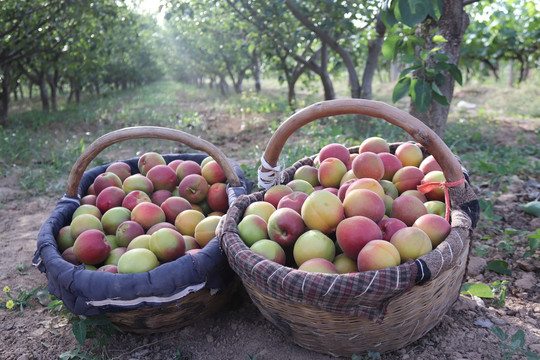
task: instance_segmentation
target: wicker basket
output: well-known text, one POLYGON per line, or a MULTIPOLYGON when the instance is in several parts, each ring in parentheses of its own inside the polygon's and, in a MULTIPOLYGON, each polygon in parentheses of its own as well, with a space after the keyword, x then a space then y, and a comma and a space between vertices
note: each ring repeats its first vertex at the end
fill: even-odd
MULTIPOLYGON (((101 166, 85 171, 90 162, 103 150, 112 144, 127 140, 142 138, 153 138, 177 141, 206 154, 189 154, 163 155, 167 162, 177 159, 193 160, 199 163, 209 155, 221 165, 228 180, 229 205, 241 194, 249 193, 252 183, 246 180, 240 167, 228 159, 218 148, 206 141, 178 130, 159 127, 142 126, 122 129, 104 135, 89 145, 73 166, 68 179, 66 193, 57 205, 51 216, 40 229, 34 263, 47 275, 49 291, 63 302, 70 311, 77 315, 91 316, 103 314, 124 331, 140 333, 169 331, 189 325, 218 311, 230 300, 240 283, 230 268, 216 238, 212 239, 199 253, 184 256, 174 261, 165 263, 150 271, 138 274, 115 274, 85 270, 83 266, 76 266, 63 260, 56 244, 55 237, 61 227, 69 224, 73 213, 79 205, 80 198, 86 194, 88 187, 99 174, 105 171, 108 165, 101 166)), ((138 173, 137 158, 123 161, 130 165, 133 173, 138 173)))
MULTIPOLYGON (((384 353, 401 348, 420 338, 436 325, 458 297, 468 258, 471 232, 477 219, 478 205, 475 195, 467 183, 449 189, 452 229, 450 235, 434 250, 418 259, 393 268, 342 275, 308 273, 274 263, 250 251, 237 233, 237 225, 249 203, 263 200, 264 191, 240 197, 229 210, 218 234, 223 249, 233 270, 238 274, 252 300, 264 316, 300 346, 319 352, 337 356, 347 356, 373 351, 384 353)), ((298 112, 281 124, 269 141, 263 156, 268 166, 260 171, 267 172, 277 164, 280 152, 290 135, 305 124, 324 117, 345 114, 360 114, 381 118, 405 130, 426 149, 426 154, 432 153, 441 166, 448 182, 456 182, 465 176, 458 160, 439 137, 419 120, 393 107, 379 102, 353 99, 321 101, 298 112)), ((293 179, 295 170, 305 164, 313 164, 313 157, 301 160, 282 172, 276 170, 275 183, 286 183, 293 179)))

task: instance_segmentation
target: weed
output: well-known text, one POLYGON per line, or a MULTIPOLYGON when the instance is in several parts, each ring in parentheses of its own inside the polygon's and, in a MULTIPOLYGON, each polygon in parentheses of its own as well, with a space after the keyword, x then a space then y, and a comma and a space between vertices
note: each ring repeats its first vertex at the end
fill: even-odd
POLYGON ((514 253, 516 249, 520 242, 520 237, 524 237, 529 232, 525 230, 518 230, 511 228, 506 228, 503 232, 503 239, 498 244, 498 248, 504 252, 509 255, 514 253))
POLYGON ((540 240, 540 229, 536 229, 536 234, 534 234, 526 235, 525 237, 529 239, 527 246, 530 248, 525 252, 526 253, 522 256, 525 258, 531 257, 538 260, 539 256, 535 254, 539 246, 540 240))
POLYGON ((23 289, 20 289, 16 297, 12 293, 11 289, 7 286, 4 286, 3 290, 7 297, 7 299, 0 299, 0 307, 5 308, 9 310, 15 309, 19 309, 19 314, 22 314, 24 307, 35 307, 30 301, 37 299, 37 292, 43 289, 43 286, 39 286, 32 289, 28 291, 23 289))
POLYGON ((491 299, 494 305, 500 307, 504 307, 505 303, 507 286, 508 281, 504 280, 502 281, 495 281, 492 285, 473 283, 464 283, 461 288, 461 294, 474 296, 482 298, 491 299))
POLYGON ((525 357, 530 360, 536 359, 536 360, 540 359, 538 355, 529 350, 525 346, 525 335, 523 330, 519 329, 511 336, 507 334, 500 328, 494 325, 491 329, 492 331, 501 341, 499 345, 502 351, 503 356, 502 359, 513 359, 515 355, 521 355, 525 357))

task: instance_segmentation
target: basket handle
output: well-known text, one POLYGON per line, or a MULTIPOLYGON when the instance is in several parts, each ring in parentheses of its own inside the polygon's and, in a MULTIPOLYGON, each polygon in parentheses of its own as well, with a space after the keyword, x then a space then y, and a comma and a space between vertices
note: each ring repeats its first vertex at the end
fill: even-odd
POLYGON ((240 180, 233 167, 221 150, 214 145, 205 140, 179 130, 162 127, 150 126, 138 126, 134 127, 129 127, 113 131, 100 137, 87 147, 74 164, 67 180, 66 196, 77 197, 79 184, 81 180, 83 173, 92 160, 103 150, 113 144, 133 139, 139 139, 146 138, 171 140, 183 143, 193 149, 203 151, 213 158, 222 168, 231 186, 236 187, 241 185, 240 180))
MULTIPOLYGON (((378 101, 359 99, 339 99, 323 101, 313 104, 299 111, 291 116, 280 125, 270 139, 263 154, 263 158, 270 167, 276 167, 281 152, 287 139, 297 130, 308 123, 325 117, 348 114, 357 114, 380 118, 403 129, 419 143, 424 146, 429 153, 433 155, 442 168, 447 181, 451 182, 460 181, 463 177, 461 165, 447 146, 438 135, 421 121, 409 114, 392 106, 378 101)), ((261 166, 260 171, 269 172, 273 170, 261 166)))

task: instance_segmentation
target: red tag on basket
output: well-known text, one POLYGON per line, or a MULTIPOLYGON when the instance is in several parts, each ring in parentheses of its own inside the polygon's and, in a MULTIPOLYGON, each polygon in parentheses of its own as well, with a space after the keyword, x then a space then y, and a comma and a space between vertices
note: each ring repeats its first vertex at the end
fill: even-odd
POLYGON ((428 182, 417 186, 417 189, 424 194, 425 194, 437 188, 442 187, 444 188, 445 202, 446 208, 445 219, 449 222, 450 214, 450 204, 448 188, 457 186, 461 184, 465 181, 464 177, 459 180, 454 182, 449 182, 445 181, 441 182, 428 182))

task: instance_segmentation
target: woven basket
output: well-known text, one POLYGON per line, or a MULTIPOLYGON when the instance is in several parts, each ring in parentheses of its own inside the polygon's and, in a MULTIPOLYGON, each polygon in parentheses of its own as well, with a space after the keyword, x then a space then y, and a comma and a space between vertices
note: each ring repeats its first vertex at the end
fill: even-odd
MULTIPOLYGON (((469 251, 471 232, 478 217, 478 201, 467 182, 449 189, 451 206, 451 233, 436 249, 414 261, 410 260, 399 266, 381 270, 339 275, 303 272, 268 260, 249 250, 238 234, 237 224, 241 221, 244 211, 250 203, 263 200, 264 191, 240 197, 230 209, 218 233, 221 245, 233 270, 238 274, 253 302, 267 319, 300 346, 319 352, 337 356, 348 356, 374 351, 383 353, 399 349, 422 337, 439 322, 457 298, 464 278, 469 251)), ((433 154, 443 170, 447 181, 458 181, 465 175, 458 160, 439 137, 420 121, 406 113, 386 104, 369 100, 345 99, 320 102, 298 112, 282 123, 268 142, 263 158, 269 166, 263 172, 276 166, 281 151, 286 141, 292 133, 307 123, 325 117, 346 114, 362 114, 383 119, 403 129, 422 145, 427 154, 433 154)), ((274 183, 286 183, 293 179, 295 170, 301 166, 313 164, 313 157, 299 160, 291 167, 276 175, 274 183)))
MULTIPOLYGON (((42 226, 38 235, 37 250, 33 262, 47 275, 49 291, 64 302, 65 306, 76 315, 90 316, 104 314, 122 330, 137 333, 160 332, 181 328, 204 318, 220 310, 230 300, 240 282, 230 268, 216 238, 212 239, 199 253, 184 256, 174 261, 165 263, 150 271, 138 274, 115 274, 85 270, 83 265, 76 266, 63 260, 56 244, 55 237, 61 227, 69 224, 73 213, 79 205, 80 198, 86 194, 88 187, 99 174, 105 171, 108 165, 100 166, 84 172, 90 162, 102 151, 110 145, 127 140, 143 138, 153 138, 177 141, 205 153, 191 154, 163 155, 167 162, 178 159, 195 161, 199 163, 209 155, 220 164, 228 180, 229 205, 233 203, 239 195, 249 193, 252 183, 246 180, 240 167, 228 159, 218 148, 206 141, 178 130, 158 127, 142 126, 117 130, 100 137, 88 146, 73 166, 68 179, 66 193, 57 205, 51 216, 42 226)), ((123 161, 131 165, 132 173, 138 173, 137 158, 123 161)))

